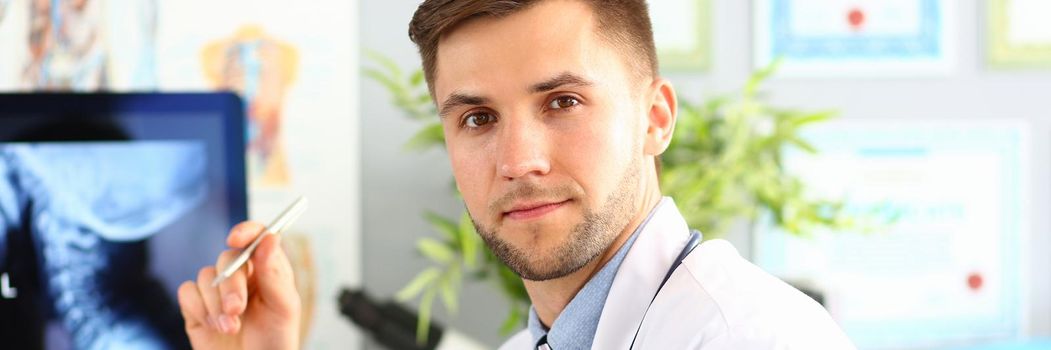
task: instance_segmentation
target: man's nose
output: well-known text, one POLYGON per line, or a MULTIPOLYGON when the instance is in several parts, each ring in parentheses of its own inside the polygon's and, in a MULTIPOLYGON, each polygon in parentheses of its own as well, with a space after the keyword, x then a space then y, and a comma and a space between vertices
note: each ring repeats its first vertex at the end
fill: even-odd
POLYGON ((547 154, 549 139, 546 133, 546 129, 541 121, 535 120, 531 116, 523 118, 505 118, 505 122, 499 132, 497 146, 497 171, 500 176, 510 181, 519 178, 531 175, 537 176, 546 174, 550 172, 550 162, 547 154))

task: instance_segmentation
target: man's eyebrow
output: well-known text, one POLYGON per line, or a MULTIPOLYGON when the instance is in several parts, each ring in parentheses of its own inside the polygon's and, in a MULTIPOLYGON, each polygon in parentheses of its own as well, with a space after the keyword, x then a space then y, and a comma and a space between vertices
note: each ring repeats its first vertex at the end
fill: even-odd
POLYGON ((563 72, 557 76, 548 80, 535 84, 529 88, 531 93, 540 93, 547 92, 566 85, 581 86, 588 86, 592 85, 592 82, 578 75, 568 72, 563 72))
POLYGON ((485 97, 456 92, 451 94, 442 104, 439 110, 439 115, 442 119, 448 114, 452 112, 452 110, 461 106, 468 105, 477 106, 489 103, 489 99, 485 97))
MULTIPOLYGON (((568 72, 563 72, 557 76, 542 82, 533 85, 528 89, 532 93, 541 93, 550 91, 566 85, 579 86, 589 86, 594 84, 592 82, 578 75, 568 72)), ((439 109, 439 115, 442 119, 454 109, 465 105, 476 106, 487 104, 491 101, 485 97, 458 92, 454 92, 442 103, 439 109)))

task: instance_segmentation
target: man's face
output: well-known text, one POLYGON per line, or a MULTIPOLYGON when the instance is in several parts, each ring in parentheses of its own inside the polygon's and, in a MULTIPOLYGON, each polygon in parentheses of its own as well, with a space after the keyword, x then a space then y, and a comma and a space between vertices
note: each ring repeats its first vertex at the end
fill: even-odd
POLYGON ((548 0, 504 18, 471 20, 444 37, 439 44, 434 88, 456 181, 480 235, 499 257, 526 280, 543 280, 561 277, 578 270, 606 250, 639 210, 643 167, 643 144, 646 110, 635 99, 650 82, 644 82, 632 73, 623 52, 596 34, 596 22, 588 5, 578 1, 548 0))

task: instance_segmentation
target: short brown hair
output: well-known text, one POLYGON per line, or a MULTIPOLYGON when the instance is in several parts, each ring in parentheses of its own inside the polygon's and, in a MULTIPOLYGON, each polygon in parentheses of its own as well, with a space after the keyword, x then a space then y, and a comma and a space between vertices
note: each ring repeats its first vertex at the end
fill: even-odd
MULTIPOLYGON (((434 82, 436 71, 438 43, 442 36, 449 33, 461 24, 472 19, 486 17, 500 18, 516 13, 544 0, 425 0, 417 9, 409 26, 409 37, 418 47, 423 63, 424 73, 431 95, 434 96, 434 82)), ((630 63, 634 66, 638 74, 645 77, 652 77, 658 75, 658 65, 650 18, 645 0, 581 0, 589 4, 597 19, 598 33, 612 44, 633 52, 630 63)))

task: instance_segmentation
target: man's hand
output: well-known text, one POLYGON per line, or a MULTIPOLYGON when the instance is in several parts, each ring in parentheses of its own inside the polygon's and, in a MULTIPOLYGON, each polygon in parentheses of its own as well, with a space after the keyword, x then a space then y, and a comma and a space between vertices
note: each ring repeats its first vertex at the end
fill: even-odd
POLYGON ((221 253, 216 266, 208 266, 200 270, 196 282, 188 281, 181 285, 178 292, 180 306, 185 322, 186 331, 194 349, 293 349, 299 346, 300 299, 295 287, 291 265, 280 246, 278 235, 269 235, 263 239, 251 258, 241 269, 214 288, 211 284, 219 269, 224 268, 240 253, 239 249, 247 246, 263 228, 260 223, 245 222, 233 227, 226 242, 232 249, 221 253))

